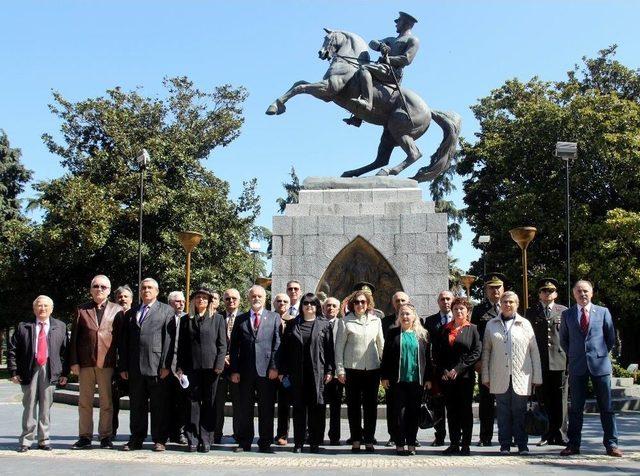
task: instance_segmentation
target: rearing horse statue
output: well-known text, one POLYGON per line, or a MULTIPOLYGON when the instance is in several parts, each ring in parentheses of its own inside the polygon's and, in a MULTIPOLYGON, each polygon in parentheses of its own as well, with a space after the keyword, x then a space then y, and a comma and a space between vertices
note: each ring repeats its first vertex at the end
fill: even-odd
POLYGON ((357 76, 360 66, 370 62, 370 58, 367 45, 361 37, 355 34, 343 31, 325 29, 326 33, 322 47, 318 52, 320 59, 330 60, 330 65, 322 80, 315 83, 299 81, 268 107, 267 115, 282 114, 286 111, 286 102, 298 94, 309 94, 319 99, 336 104, 369 123, 383 126, 383 131, 376 159, 368 165, 344 172, 341 177, 355 177, 380 168, 377 175, 397 175, 423 156, 414 141, 425 133, 432 119, 443 129, 444 137, 436 152, 431 157, 431 163, 427 166, 420 168, 413 178, 419 182, 431 181, 447 169, 455 152, 461 123, 461 117, 454 112, 445 112, 430 109, 420 96, 410 89, 374 82, 372 109, 368 112, 359 107, 350 99, 359 97, 360 90, 357 76), (399 145, 407 155, 405 160, 393 168, 387 169, 393 149, 399 145))

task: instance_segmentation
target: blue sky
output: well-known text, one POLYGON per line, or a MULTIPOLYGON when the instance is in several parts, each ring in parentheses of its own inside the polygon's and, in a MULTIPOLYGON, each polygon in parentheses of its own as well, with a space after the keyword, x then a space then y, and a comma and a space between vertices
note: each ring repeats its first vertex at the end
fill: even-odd
MULTIPOLYGON (((398 8, 409 12, 419 20, 414 29, 422 44, 414 63, 405 70, 404 84, 418 92, 432 108, 457 111, 463 118, 462 136, 472 141, 478 125, 468 107, 510 78, 559 80, 585 55, 594 57, 598 50, 616 42, 619 46, 618 59, 631 68, 639 67, 640 37, 637 32, 640 3, 633 1, 401 1, 133 1, 19 1, 2 1, 0 37, 0 127, 6 131, 13 146, 22 148, 24 164, 35 171, 35 181, 58 177, 64 172, 57 157, 48 153, 40 138, 45 131, 57 135, 60 124, 47 107, 54 89, 72 101, 100 95, 116 85, 129 90, 140 85, 148 96, 163 95, 162 77, 186 75, 200 88, 209 89, 223 83, 246 86, 250 94, 244 109, 246 121, 240 138, 225 148, 214 151, 205 165, 231 184, 234 197, 240 194, 242 181, 258 176, 263 211, 258 223, 269 227, 291 165, 295 165, 299 177, 337 174, 368 162, 375 156, 381 129, 367 124, 358 129, 342 124, 343 109, 302 95, 289 102, 287 113, 278 117, 265 116, 266 107, 296 80, 320 81, 328 65, 316 57, 324 36, 323 27, 353 31, 367 40, 393 35, 398 8)), ((451 251, 464 270, 479 253, 469 245, 474 234, 465 226, 463 239, 451 251)), ((426 157, 433 153, 442 136, 436 124, 417 142, 426 157)), ((405 158, 398 148, 392 156, 392 166, 405 158)), ((462 207, 460 190, 450 198, 462 207)), ((427 162, 411 167, 404 175, 409 176, 427 162)), ((429 191, 423 186, 425 199, 429 191)))

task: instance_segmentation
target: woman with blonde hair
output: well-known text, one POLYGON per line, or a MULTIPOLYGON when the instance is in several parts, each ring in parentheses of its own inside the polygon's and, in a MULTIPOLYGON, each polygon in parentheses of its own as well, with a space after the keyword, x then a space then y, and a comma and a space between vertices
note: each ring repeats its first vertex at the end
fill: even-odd
POLYGON ((360 452, 360 442, 364 442, 366 451, 373 452, 377 413, 377 397, 380 380, 380 365, 384 342, 381 319, 374 313, 375 305, 372 295, 364 291, 356 291, 349 296, 348 307, 349 313, 339 321, 335 349, 336 374, 339 381, 345 386, 348 416, 352 445, 352 452, 360 452))
POLYGON ((397 419, 396 451, 398 455, 415 455, 415 443, 418 429, 419 415, 424 388, 430 388, 431 364, 429 357, 428 332, 423 328, 413 305, 409 304, 402 304, 398 310, 398 327, 391 328, 388 332, 384 347, 381 368, 382 385, 386 389, 393 388, 394 398, 394 413, 397 419))

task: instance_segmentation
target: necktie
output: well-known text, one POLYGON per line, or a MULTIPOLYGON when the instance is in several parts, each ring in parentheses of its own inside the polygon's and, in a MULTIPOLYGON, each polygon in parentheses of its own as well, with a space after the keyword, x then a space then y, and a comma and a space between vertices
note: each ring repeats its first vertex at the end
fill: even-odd
POLYGON ((296 314, 296 310, 295 306, 291 306, 289 309, 289 314, 293 316, 297 315, 296 314))
POLYGON ((496 313, 500 314, 500 304, 498 303, 497 302, 494 306, 496 313))
POLYGON ((549 319, 550 315, 550 309, 547 305, 544 310, 544 314, 547 319, 549 319))
POLYGON ((148 306, 144 305, 142 307, 139 321, 139 325, 141 326, 147 315, 149 308, 148 306))
POLYGON ((39 366, 42 366, 46 364, 48 352, 47 343, 47 339, 45 329, 45 325, 44 321, 39 323, 40 329, 38 336, 37 345, 38 347, 36 356, 36 360, 39 366))
POLYGON ((234 314, 229 314, 227 317, 227 335, 230 340, 230 338, 232 329, 234 324, 235 316, 234 314))
POLYGON ((254 330, 257 331, 259 327, 260 323, 260 315, 259 313, 255 313, 254 316, 255 316, 254 325, 254 330))
POLYGON ((589 325, 589 317, 585 307, 583 307, 580 321, 580 325, 582 332, 586 335, 589 325))

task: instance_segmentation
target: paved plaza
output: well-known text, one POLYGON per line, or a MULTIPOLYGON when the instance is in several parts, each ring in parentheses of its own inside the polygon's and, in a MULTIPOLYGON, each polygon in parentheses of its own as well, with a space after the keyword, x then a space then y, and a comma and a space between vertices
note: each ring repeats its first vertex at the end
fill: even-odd
MULTIPOLYGON (((443 448, 433 448, 427 445, 433 440, 433 430, 420 430, 419 439, 423 445, 413 457, 397 457, 393 449, 378 446, 375 454, 352 454, 347 446, 326 446, 323 455, 291 454, 291 447, 277 448, 275 454, 266 455, 255 452, 236 455, 231 451, 234 446, 232 439, 225 436, 223 443, 207 454, 185 453, 181 447, 170 444, 166 453, 153 453, 149 441, 142 451, 128 452, 95 449, 76 451, 70 450, 70 446, 77 438, 77 407, 55 403, 52 410, 52 452, 45 452, 34 449, 25 454, 16 453, 22 408, 20 388, 6 381, 0 381, 0 474, 88 474, 97 475, 130 474, 138 471, 146 475, 203 474, 215 471, 221 474, 265 474, 285 471, 300 474, 370 474, 383 472, 390 475, 407 474, 508 474, 640 474, 640 412, 626 412, 617 416, 624 459, 615 459, 604 456, 598 415, 587 415, 585 421, 583 455, 569 458, 559 458, 560 447, 535 447, 536 438, 531 438, 531 455, 527 457, 511 456, 499 456, 497 447, 485 448, 472 447, 472 455, 467 457, 447 457, 439 455, 443 448)), ((121 414, 121 427, 125 433, 117 438, 116 447, 120 447, 128 438, 128 410, 121 414)), ((385 422, 378 421, 377 438, 382 445, 387 439, 385 422)), ((347 420, 343 420, 343 440, 348 437, 347 420)), ((227 418, 224 434, 230 433, 231 419, 227 418)), ((478 424, 474 429, 474 441, 477 440, 478 424)))

